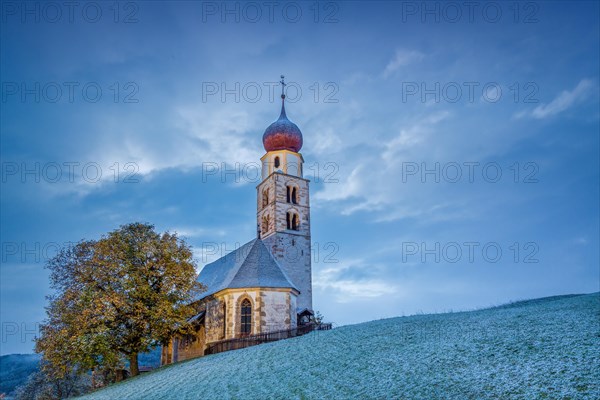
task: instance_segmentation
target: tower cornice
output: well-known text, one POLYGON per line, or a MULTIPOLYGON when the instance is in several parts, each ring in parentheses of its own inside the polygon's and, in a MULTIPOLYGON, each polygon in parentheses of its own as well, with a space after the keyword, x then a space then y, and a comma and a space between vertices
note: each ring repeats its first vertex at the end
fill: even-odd
POLYGON ((308 183, 312 182, 308 179, 289 174, 286 174, 282 172, 276 171, 275 171, 270 174, 255 187, 255 189, 259 187, 273 175, 277 174, 283 177, 289 177, 298 180, 304 181, 308 183))
POLYGON ((301 153, 285 149, 280 149, 282 150, 275 150, 266 152, 260 159, 262 161, 268 156, 275 153, 282 153, 291 154, 299 156, 302 162, 305 162, 301 153))

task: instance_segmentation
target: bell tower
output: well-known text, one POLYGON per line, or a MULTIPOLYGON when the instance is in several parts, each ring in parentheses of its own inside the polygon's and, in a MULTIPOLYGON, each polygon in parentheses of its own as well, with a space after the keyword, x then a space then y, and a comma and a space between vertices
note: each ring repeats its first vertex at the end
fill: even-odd
POLYGON ((288 119, 285 111, 284 76, 281 75, 282 93, 282 104, 280 117, 266 129, 263 136, 263 143, 266 153, 261 159, 262 165, 262 181, 257 187, 257 233, 292 282, 300 291, 297 301, 297 308, 312 310, 311 246, 310 225, 309 180, 303 178, 303 157, 299 152, 303 143, 302 133, 298 127, 288 119))

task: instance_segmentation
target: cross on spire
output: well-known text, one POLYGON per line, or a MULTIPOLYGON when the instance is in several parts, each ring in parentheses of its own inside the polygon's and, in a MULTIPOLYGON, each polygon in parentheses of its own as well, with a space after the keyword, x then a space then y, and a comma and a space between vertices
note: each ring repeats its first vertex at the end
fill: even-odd
POLYGON ((284 75, 281 75, 281 82, 280 80, 282 91, 281 96, 282 100, 285 99, 284 89, 286 85, 284 81, 284 75))

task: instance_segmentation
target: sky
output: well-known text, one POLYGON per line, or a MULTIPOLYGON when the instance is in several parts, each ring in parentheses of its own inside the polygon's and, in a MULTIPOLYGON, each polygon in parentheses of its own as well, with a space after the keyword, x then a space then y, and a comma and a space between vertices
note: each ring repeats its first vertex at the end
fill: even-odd
POLYGON ((599 10, 597 2, 284 2, 229 2, 159 1, 53 3, 4 1, 1 5, 0 65, 2 92, 0 121, 2 172, 1 180, 0 354, 33 352, 33 339, 45 317, 46 296, 51 293, 45 262, 60 248, 83 239, 96 239, 128 222, 152 222, 158 231, 176 231, 193 247, 198 269, 255 237, 257 166, 264 151, 261 140, 265 128, 280 115, 279 82, 282 73, 287 81, 287 116, 302 129, 305 178, 310 179, 313 304, 330 322, 340 325, 404 315, 475 309, 527 298, 599 291, 599 10))

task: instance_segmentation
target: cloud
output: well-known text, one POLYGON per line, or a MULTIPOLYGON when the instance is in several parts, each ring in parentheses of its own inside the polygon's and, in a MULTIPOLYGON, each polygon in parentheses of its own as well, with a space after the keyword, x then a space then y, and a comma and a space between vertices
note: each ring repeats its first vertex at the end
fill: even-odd
POLYGON ((578 245, 586 245, 590 242, 589 241, 586 237, 582 236, 581 236, 573 239, 572 242, 578 245))
POLYGON ((399 206, 387 213, 381 215, 375 219, 375 222, 389 222, 409 218, 426 218, 430 221, 447 221, 464 219, 468 217, 468 213, 461 207, 456 206, 461 202, 444 202, 446 203, 421 205, 399 206))
POLYGON ((313 197, 315 200, 332 201, 342 200, 361 195, 362 191, 362 187, 359 176, 363 167, 362 165, 357 165, 343 182, 333 183, 325 185, 325 189, 316 193, 313 197))
POLYGON ((393 138, 389 142, 385 144, 385 150, 382 155, 383 159, 389 162, 393 161, 399 152, 403 151, 424 141, 431 132, 433 127, 450 116, 449 111, 441 111, 439 112, 435 112, 423 118, 415 123, 400 131, 399 135, 393 138))
POLYGON ((417 62, 423 59, 424 55, 420 52, 412 50, 410 51, 401 50, 397 50, 394 58, 388 63, 383 72, 383 77, 386 78, 388 77, 397 70, 401 67, 405 66, 412 63, 417 62))
POLYGON ((520 118, 528 116, 537 119, 544 119, 558 114, 570 108, 587 97, 592 87, 594 86, 592 81, 588 79, 582 79, 574 89, 570 91, 566 90, 562 91, 554 100, 547 104, 542 104, 538 106, 530 112, 527 111, 523 111, 515 115, 516 118, 520 118))
POLYGON ((446 215, 457 215, 447 209, 441 209, 437 203, 430 204, 435 197, 428 197, 429 189, 422 185, 411 192, 411 197, 418 199, 416 204, 408 204, 409 200, 404 192, 409 185, 401 182, 402 176, 403 162, 422 159, 422 152, 427 150, 427 144, 441 122, 446 120, 451 114, 446 111, 439 111, 424 115, 419 115, 410 123, 399 129, 399 133, 385 139, 371 151, 352 158, 353 167, 346 175, 342 174, 337 183, 328 183, 319 191, 314 194, 313 199, 317 205, 332 206, 342 215, 350 215, 360 212, 373 212, 379 214, 374 218, 374 222, 387 222, 394 220, 425 215, 433 217, 433 214, 442 213, 446 215))
POLYGON ((200 227, 196 227, 192 226, 193 227, 175 227, 169 230, 175 232, 181 237, 192 238, 200 237, 205 236, 218 236, 223 237, 228 233, 222 229, 216 229, 200 227))
POLYGON ((340 260, 340 262, 335 264, 329 264, 324 268, 315 269, 315 278, 312 282, 316 289, 320 289, 333 292, 337 302, 341 303, 354 301, 361 298, 374 298, 386 295, 390 295, 397 292, 396 286, 389 281, 381 278, 382 277, 369 276, 369 271, 373 271, 378 270, 377 266, 366 264, 364 260, 358 259, 351 260, 340 260))
POLYGON ((337 148, 342 146, 343 142, 339 135, 334 132, 333 128, 329 127, 325 127, 320 131, 319 135, 314 136, 310 147, 313 152, 320 155, 329 153, 331 148, 337 148))
MULTIPOLYGON (((246 171, 244 168, 258 168, 261 154, 260 141, 255 134, 265 124, 258 116, 243 109, 241 105, 211 106, 203 104, 181 106, 175 106, 170 110, 162 112, 149 107, 145 112, 156 118, 157 123, 141 113, 127 116, 108 118, 101 122, 91 121, 89 129, 97 140, 76 158, 78 164, 73 169, 73 174, 69 175, 66 167, 59 163, 62 168, 61 179, 56 183, 43 180, 39 184, 48 196, 76 196, 81 198, 97 192, 109 190, 121 182, 138 182, 152 179, 161 171, 175 169, 185 172, 206 166, 220 170, 246 171)), ((240 179, 238 184, 248 184, 250 180, 240 179)), ((50 169, 48 174, 53 180, 54 169, 50 169)))

